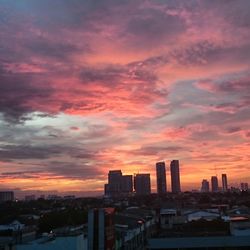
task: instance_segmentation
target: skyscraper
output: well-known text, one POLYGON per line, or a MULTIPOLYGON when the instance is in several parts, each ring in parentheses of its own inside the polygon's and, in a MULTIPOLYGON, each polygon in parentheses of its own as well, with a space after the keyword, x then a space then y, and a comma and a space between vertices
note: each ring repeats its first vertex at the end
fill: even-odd
POLYGON ((205 179, 202 180, 201 192, 209 192, 209 182, 205 179))
POLYGON ((227 175, 226 174, 222 174, 222 188, 223 192, 227 192, 228 190, 227 175))
POLYGON ((157 193, 160 194, 165 194, 167 190, 166 185, 166 175, 165 162, 157 162, 156 165, 156 169, 157 185, 157 193))
POLYGON ((150 174, 136 174, 134 178, 134 183, 135 191, 137 195, 147 195, 151 193, 151 187, 150 178, 150 174))
POLYGON ((217 176, 212 176, 211 179, 212 192, 218 192, 219 190, 218 184, 218 180, 217 176))
POLYGON ((131 175, 122 175, 122 174, 121 170, 110 170, 108 174, 108 184, 105 184, 104 187, 104 191, 105 195, 110 196, 116 197, 120 195, 128 195, 128 194, 133 192, 133 176, 131 175))
POLYGON ((129 194, 127 193, 132 193, 133 191, 133 176, 131 175, 123 175, 121 181, 121 189, 122 193, 129 194))
POLYGON ((170 165, 171 177, 171 182, 172 192, 175 193, 179 193, 181 192, 180 179, 179 165, 179 161, 177 160, 172 160, 170 165))
POLYGON ((110 170, 108 176, 108 189, 109 195, 114 196, 116 196, 120 194, 121 190, 122 174, 121 170, 110 170))

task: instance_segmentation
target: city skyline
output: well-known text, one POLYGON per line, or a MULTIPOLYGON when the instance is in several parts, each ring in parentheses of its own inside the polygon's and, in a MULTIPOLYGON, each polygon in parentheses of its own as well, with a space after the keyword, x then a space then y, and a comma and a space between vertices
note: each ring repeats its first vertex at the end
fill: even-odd
MULTIPOLYGON (((102 194, 108 170, 122 169, 128 176, 137 173, 149 173, 151 177, 151 190, 156 193, 155 163, 177 158, 181 164, 181 191, 200 189, 201 181, 215 175, 228 174, 230 185, 250 182, 250 142, 250 17, 250 1, 242 0, 234 1, 188 0, 125 1, 35 0, 1 0, 0 6, 0 190, 16 190, 15 193, 50 192, 74 193, 86 196, 102 194)), ((167 190, 171 190, 171 183, 168 177, 167 190)), ((170 172, 167 165, 167 177, 170 172)))
MULTIPOLYGON (((135 173, 132 175, 123 174, 122 170, 110 170, 108 173, 108 182, 104 186, 104 193, 105 197, 115 198, 124 196, 126 197, 130 196, 134 194, 139 195, 148 195, 154 193, 163 196, 168 193, 176 194, 187 191, 187 190, 182 191, 181 188, 182 184, 181 179, 181 174, 179 160, 171 160, 169 166, 169 177, 168 182, 170 182, 171 190, 167 190, 167 174, 166 170, 168 169, 166 166, 165 161, 156 162, 155 167, 156 186, 156 190, 151 190, 151 178, 152 176, 148 173, 135 173), (137 178, 140 181, 139 188, 135 186, 137 178)), ((243 191, 248 191, 248 183, 240 183, 238 187, 232 185, 228 185, 227 173, 222 173, 219 180, 217 175, 212 175, 210 182, 206 179, 202 179, 200 189, 193 189, 192 192, 197 192, 206 193, 210 192, 214 193, 221 192, 230 192, 237 189, 243 191), (209 188, 211 183, 211 189, 209 188)))

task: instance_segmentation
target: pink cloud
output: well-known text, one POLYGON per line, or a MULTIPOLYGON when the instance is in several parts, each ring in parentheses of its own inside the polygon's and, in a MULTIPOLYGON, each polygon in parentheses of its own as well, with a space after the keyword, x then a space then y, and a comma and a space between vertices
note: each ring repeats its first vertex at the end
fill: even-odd
POLYGON ((211 174, 211 164, 220 164, 221 169, 226 170, 232 179, 239 180, 241 175, 250 178, 246 167, 239 167, 242 172, 237 174, 237 166, 247 166, 249 146, 246 142, 249 138, 249 91, 250 35, 249 3, 245 1, 149 1, 68 1, 64 0, 54 1, 45 0, 31 2, 6 1, 0 4, 0 33, 1 37, 0 46, 0 118, 1 139, 0 158, 3 165, 4 186, 10 183, 23 189, 42 188, 48 184, 48 188, 56 188, 52 180, 59 181, 59 189, 79 189, 83 186, 97 190, 101 190, 109 169, 121 168, 128 173, 143 171, 151 172, 153 182, 155 178, 155 161, 176 158, 181 160, 183 184, 190 187, 191 183, 199 183, 202 178, 211 174), (41 183, 31 183, 37 178, 41 183), (30 145, 19 146, 28 141, 30 145), (37 172, 32 172, 30 168, 36 168, 37 172), (72 172, 78 173, 72 177, 72 172))

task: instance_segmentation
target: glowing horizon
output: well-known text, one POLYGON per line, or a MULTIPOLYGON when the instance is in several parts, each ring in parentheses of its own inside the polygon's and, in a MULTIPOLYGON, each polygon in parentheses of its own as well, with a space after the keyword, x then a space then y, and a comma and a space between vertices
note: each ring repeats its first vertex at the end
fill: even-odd
POLYGON ((222 172, 227 174, 229 185, 236 185, 241 182, 250 182, 250 27, 250 1, 243 0, 233 1, 190 0, 146 1, 147 0, 129 1, 101 0, 97 1, 37 0, 3 0, 0 4, 0 117, 0 189, 14 189, 26 191, 38 190, 42 191, 57 190, 61 192, 100 192, 107 181, 108 170, 121 169, 124 174, 142 173, 146 172, 151 174, 151 183, 153 192, 156 185, 155 174, 155 162, 165 161, 168 174, 166 181, 170 191, 169 162, 177 158, 180 162, 182 191, 200 188, 202 179, 208 179, 217 173, 220 181, 222 172))

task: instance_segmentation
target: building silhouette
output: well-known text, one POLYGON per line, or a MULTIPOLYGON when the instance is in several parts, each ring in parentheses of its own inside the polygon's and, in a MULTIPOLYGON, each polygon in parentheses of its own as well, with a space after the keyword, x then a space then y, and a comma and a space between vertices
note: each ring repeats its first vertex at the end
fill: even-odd
POLYGON ((212 176, 211 179, 211 184, 212 192, 218 192, 219 191, 218 180, 217 176, 212 176))
POLYGON ((121 192, 125 194, 128 194, 133 192, 133 176, 131 175, 123 175, 121 181, 121 192))
POLYGON ((223 192, 227 192, 228 191, 228 187, 227 176, 226 174, 222 174, 222 188, 223 192))
POLYGON ((165 162, 157 162, 156 165, 156 171, 157 187, 157 192, 159 195, 164 194, 165 194, 167 190, 166 181, 166 173, 165 162))
POLYGON ((179 162, 178 160, 172 160, 170 164, 171 180, 172 193, 180 193, 181 191, 180 179, 179 162))
POLYGON ((242 183, 240 184, 241 190, 242 191, 248 191, 249 187, 248 188, 248 183, 242 183))
POLYGON ((112 196, 116 196, 120 194, 121 190, 122 173, 121 170, 110 170, 108 174, 108 187, 105 189, 107 190, 109 195, 112 196))
POLYGON ((12 191, 0 191, 0 204, 1 202, 14 201, 14 192, 12 191))
POLYGON ((123 175, 121 170, 110 170, 108 174, 108 183, 104 185, 104 191, 105 195, 113 197, 116 197, 122 195, 128 195, 128 194, 133 192, 133 176, 131 175, 123 175))
POLYGON ((151 189, 150 174, 136 174, 134 177, 134 183, 135 191, 137 195, 147 195, 151 193, 151 189))
POLYGON ((208 182, 205 178, 204 180, 203 178, 201 188, 201 192, 209 192, 209 180, 208 182))

